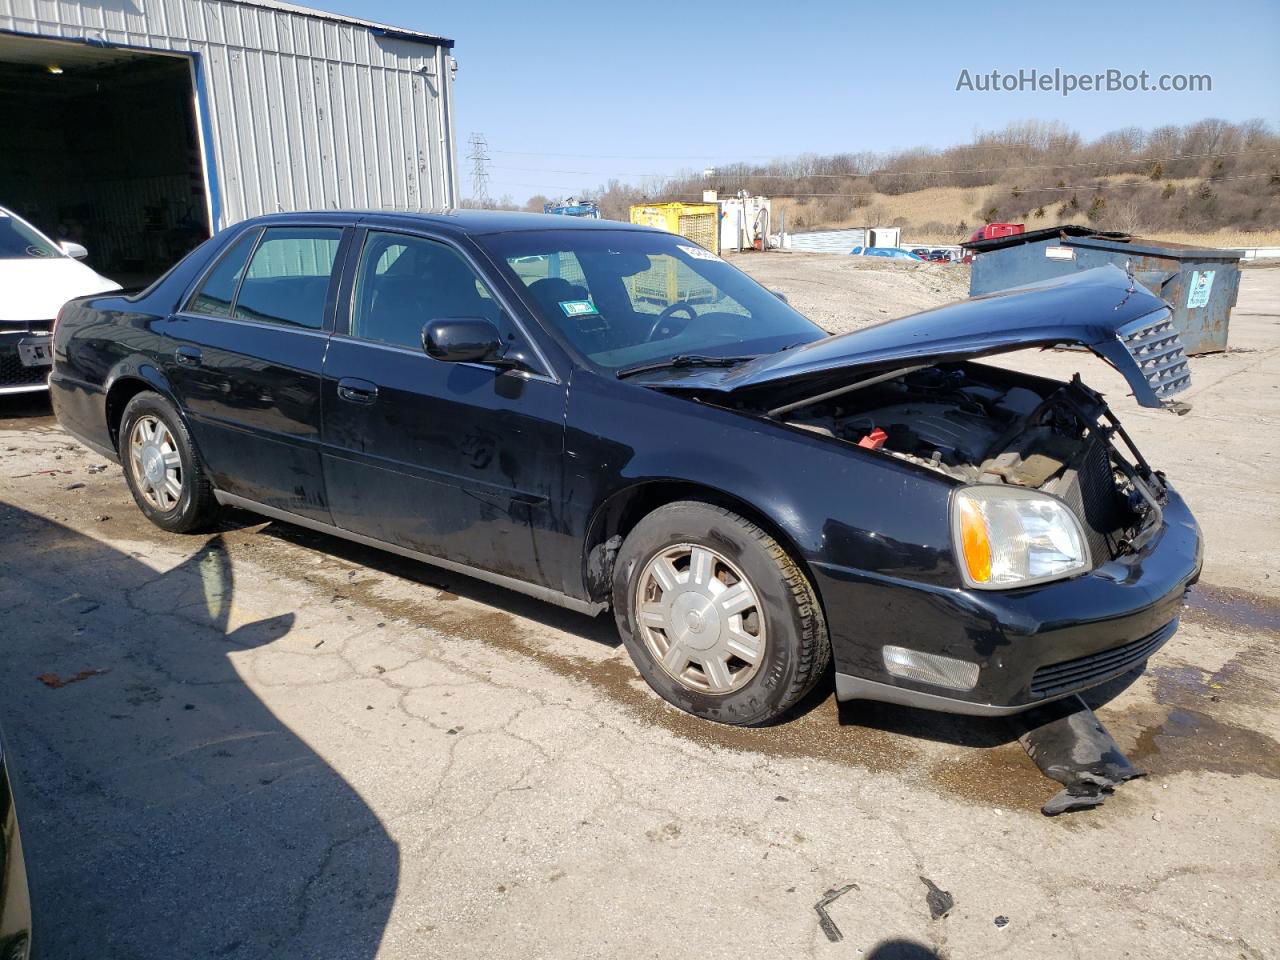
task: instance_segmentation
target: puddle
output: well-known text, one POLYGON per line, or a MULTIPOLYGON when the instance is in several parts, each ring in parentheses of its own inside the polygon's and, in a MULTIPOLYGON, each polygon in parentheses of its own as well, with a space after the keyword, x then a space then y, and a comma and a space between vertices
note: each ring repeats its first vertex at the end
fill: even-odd
MULTIPOLYGON (((1198 710, 1174 707, 1161 719, 1153 719, 1144 725, 1129 755, 1133 761, 1153 774, 1164 775, 1186 771, 1206 771, 1236 775, 1252 774, 1270 779, 1280 779, 1280 743, 1263 733, 1218 719, 1198 710)), ((1136 720, 1159 708, 1136 708, 1127 715, 1136 720)))
POLYGON ((981 806, 1036 812, 1056 791, 1057 785, 1042 775, 1020 744, 1016 742, 986 749, 971 748, 958 755, 934 763, 928 770, 929 781, 936 787, 964 801, 981 806))
POLYGON ((1213 626, 1261 632, 1280 635, 1280 602, 1237 589, 1199 583, 1192 588, 1185 601, 1187 619, 1196 622, 1203 622, 1213 626))

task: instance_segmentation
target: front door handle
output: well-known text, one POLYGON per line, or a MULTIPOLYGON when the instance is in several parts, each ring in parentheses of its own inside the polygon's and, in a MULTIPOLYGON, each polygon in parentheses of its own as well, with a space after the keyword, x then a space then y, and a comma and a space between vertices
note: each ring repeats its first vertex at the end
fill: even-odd
POLYGON ((355 378, 343 378, 338 381, 337 391, 339 398, 355 403, 370 404, 376 400, 378 390, 377 385, 371 382, 355 378))
POLYGON ((191 366, 199 366, 202 361, 202 353, 198 348, 190 346, 179 346, 175 352, 175 359, 180 364, 191 366))

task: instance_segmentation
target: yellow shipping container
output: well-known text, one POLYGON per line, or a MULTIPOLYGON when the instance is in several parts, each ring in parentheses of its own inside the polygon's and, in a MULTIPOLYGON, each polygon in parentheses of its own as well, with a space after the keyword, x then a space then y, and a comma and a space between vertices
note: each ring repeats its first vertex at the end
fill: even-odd
MULTIPOLYGON (((630 206, 630 219, 633 224, 648 226, 680 235, 714 253, 719 253, 719 211, 716 203, 695 203, 669 202, 630 206)), ((635 303, 653 303, 658 309, 680 301, 685 301, 713 292, 708 284, 686 268, 681 268, 673 259, 649 271, 627 278, 628 291, 635 303)))
POLYGON ((634 205, 630 206, 630 219, 633 224, 655 227, 684 237, 719 255, 719 209, 716 203, 697 203, 669 202, 667 203, 634 205))

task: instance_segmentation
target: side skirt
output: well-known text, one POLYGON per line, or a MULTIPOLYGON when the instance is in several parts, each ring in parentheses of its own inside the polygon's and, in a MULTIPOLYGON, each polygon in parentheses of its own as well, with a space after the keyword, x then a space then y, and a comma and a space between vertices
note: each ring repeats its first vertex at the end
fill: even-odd
POLYGON ((345 539, 455 572, 590 616, 595 616, 607 609, 605 603, 583 601, 551 588, 487 571, 442 558, 433 556, 343 529, 324 522, 301 516, 234 495, 215 490, 215 497, 220 504, 240 508, 260 515, 345 539))

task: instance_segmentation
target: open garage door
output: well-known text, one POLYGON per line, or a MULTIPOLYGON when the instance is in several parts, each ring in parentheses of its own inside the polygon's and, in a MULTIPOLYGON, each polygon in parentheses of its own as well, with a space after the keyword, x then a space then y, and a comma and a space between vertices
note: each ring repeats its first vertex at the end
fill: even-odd
POLYGON ((16 211, 53 238, 81 243, 89 250, 88 264, 128 288, 149 282, 210 235, 210 217, 195 109, 192 63, 188 57, 163 55, 0 33, 0 205, 16 211))

